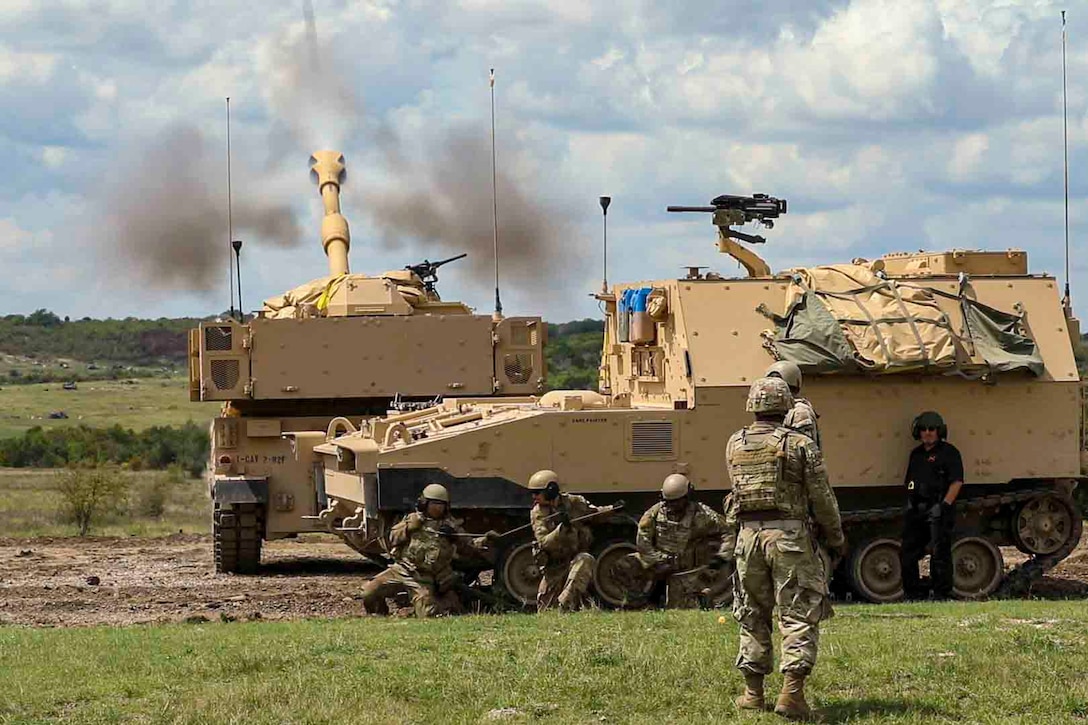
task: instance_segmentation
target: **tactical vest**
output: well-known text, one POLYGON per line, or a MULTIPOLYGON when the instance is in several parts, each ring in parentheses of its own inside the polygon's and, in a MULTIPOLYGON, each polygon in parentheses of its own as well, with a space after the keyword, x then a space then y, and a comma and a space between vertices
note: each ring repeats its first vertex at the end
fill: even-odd
POLYGON ((411 533, 409 542, 396 555, 397 559, 409 565, 421 573, 434 573, 442 571, 449 567, 454 557, 454 547, 451 541, 438 535, 437 528, 447 521, 440 521, 425 520, 422 528, 411 533))
POLYGON ((696 508, 695 504, 689 504, 687 511, 679 520, 669 520, 666 508, 663 504, 654 519, 655 541, 655 546, 662 551, 679 556, 684 553, 689 543, 694 515, 696 508))
POLYGON ((779 490, 784 481, 789 430, 779 427, 772 432, 761 436, 761 440, 748 440, 749 430, 744 430, 738 443, 734 445, 728 465, 733 485, 733 496, 739 514, 773 511, 781 508, 780 503, 782 499, 779 490))

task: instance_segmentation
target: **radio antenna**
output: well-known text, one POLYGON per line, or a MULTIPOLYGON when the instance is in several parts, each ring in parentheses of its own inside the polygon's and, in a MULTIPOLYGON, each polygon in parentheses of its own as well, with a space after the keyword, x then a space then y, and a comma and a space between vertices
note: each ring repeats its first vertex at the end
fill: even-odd
POLYGON ((491 68, 489 78, 490 91, 491 121, 492 178, 493 196, 493 218, 494 252, 495 298, 495 304, 493 319, 497 321, 502 319, 502 307, 499 286, 499 244, 497 214, 497 186, 496 155, 495 110, 495 96, 494 92, 495 82, 495 75, 494 68, 491 68))
POLYGON ((230 290, 230 317, 235 319, 234 294, 234 266, 232 214, 231 169, 230 115, 230 98, 226 96, 226 127, 227 149, 227 164, 228 238, 228 278, 230 290))
POLYGON ((603 214, 603 263, 602 294, 607 294, 608 290, 607 277, 607 212, 612 198, 608 196, 600 196, 599 201, 603 214))
POLYGON ((1069 233, 1069 176, 1068 153, 1067 114, 1066 61, 1066 11, 1062 9, 1062 72, 1063 94, 1063 143, 1064 165, 1064 197, 1065 275, 1064 297, 1063 302, 1067 317, 1071 316, 1070 273, 1069 262, 1070 256, 1069 233))

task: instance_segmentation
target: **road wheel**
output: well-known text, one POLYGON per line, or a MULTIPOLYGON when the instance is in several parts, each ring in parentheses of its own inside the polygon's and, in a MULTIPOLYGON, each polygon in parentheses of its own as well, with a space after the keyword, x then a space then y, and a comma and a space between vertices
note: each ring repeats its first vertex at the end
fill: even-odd
POLYGON ((215 504, 213 512, 213 536, 215 569, 216 573, 229 573, 252 574, 256 573, 260 562, 263 525, 263 512, 259 504, 248 503, 246 504, 215 504))
POLYGON ((605 605, 617 608, 633 608, 641 606, 645 603, 654 585, 653 581, 647 581, 643 590, 632 591, 628 583, 617 568, 617 564, 626 556, 637 551, 635 544, 625 539, 605 541, 595 552, 596 564, 594 569, 593 584, 600 601, 605 605))
POLYGON ((1014 520, 1013 533, 1015 544, 1022 552, 1036 556, 1052 554, 1062 548, 1073 534, 1074 528, 1074 512, 1072 507, 1066 500, 1053 494, 1045 494, 1026 501, 1019 509, 1014 520))
POLYGON ((538 589, 542 574, 533 557, 533 545, 530 541, 506 548, 500 553, 495 571, 497 588, 503 591, 522 607, 531 608, 536 606, 538 589))
POLYGON ((869 601, 879 603, 895 601, 903 596, 902 575, 899 557, 900 541, 887 538, 877 538, 865 542, 853 551, 847 570, 851 586, 858 595, 869 601))
POLYGON ((1000 583, 1004 572, 1003 558, 999 549, 989 540, 979 537, 966 537, 954 542, 952 549, 953 573, 953 591, 958 597, 968 599, 982 598, 994 592, 1000 583))

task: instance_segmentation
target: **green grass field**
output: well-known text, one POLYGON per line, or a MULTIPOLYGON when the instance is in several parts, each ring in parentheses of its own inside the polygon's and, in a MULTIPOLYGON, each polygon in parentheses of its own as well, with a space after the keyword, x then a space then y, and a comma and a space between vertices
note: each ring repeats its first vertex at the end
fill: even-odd
MULTIPOLYGON (((123 472, 129 493, 118 507, 103 518, 102 523, 92 526, 91 534, 98 536, 159 536, 183 531, 187 533, 207 533, 210 506, 205 481, 181 478, 163 471, 123 472), (145 516, 142 511, 152 489, 160 485, 164 494, 162 516, 145 516)), ((0 536, 16 538, 43 536, 71 536, 77 533, 75 525, 62 520, 60 513, 62 500, 55 488, 55 474, 52 470, 0 468, 0 536)))
POLYGON ((216 403, 193 403, 188 400, 187 378, 166 379, 138 379, 131 383, 116 381, 79 382, 77 391, 65 391, 60 383, 50 383, 27 385, 0 385, 0 437, 14 437, 34 426, 48 428, 82 424, 94 427, 108 427, 116 424, 137 430, 157 425, 178 425, 190 420, 203 423, 214 417, 218 408, 216 403), (63 410, 69 419, 54 420, 48 418, 49 412, 63 410))
MULTIPOLYGON (((0 721, 141 722, 469 722, 494 721, 576 723, 723 722, 738 716, 731 702, 742 682, 732 665, 738 639, 732 618, 720 625, 717 612, 685 612, 478 616, 426 621, 377 619, 52 630, 0 629, 0 721)), ((1015 722, 1028 723, 1078 722, 1088 717, 1088 656, 1085 652, 1088 612, 1080 602, 992 602, 845 607, 825 626, 820 664, 811 682, 811 700, 831 723, 1015 722)), ((745 716, 743 722, 782 722, 772 714, 745 716)))

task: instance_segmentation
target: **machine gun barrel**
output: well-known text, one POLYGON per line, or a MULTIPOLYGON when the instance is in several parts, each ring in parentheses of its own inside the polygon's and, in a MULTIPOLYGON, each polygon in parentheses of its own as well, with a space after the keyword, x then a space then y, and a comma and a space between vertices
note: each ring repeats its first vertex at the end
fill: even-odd
POLYGON ((690 212, 711 213, 717 210, 717 208, 713 206, 693 206, 671 205, 667 207, 667 212, 690 212))

